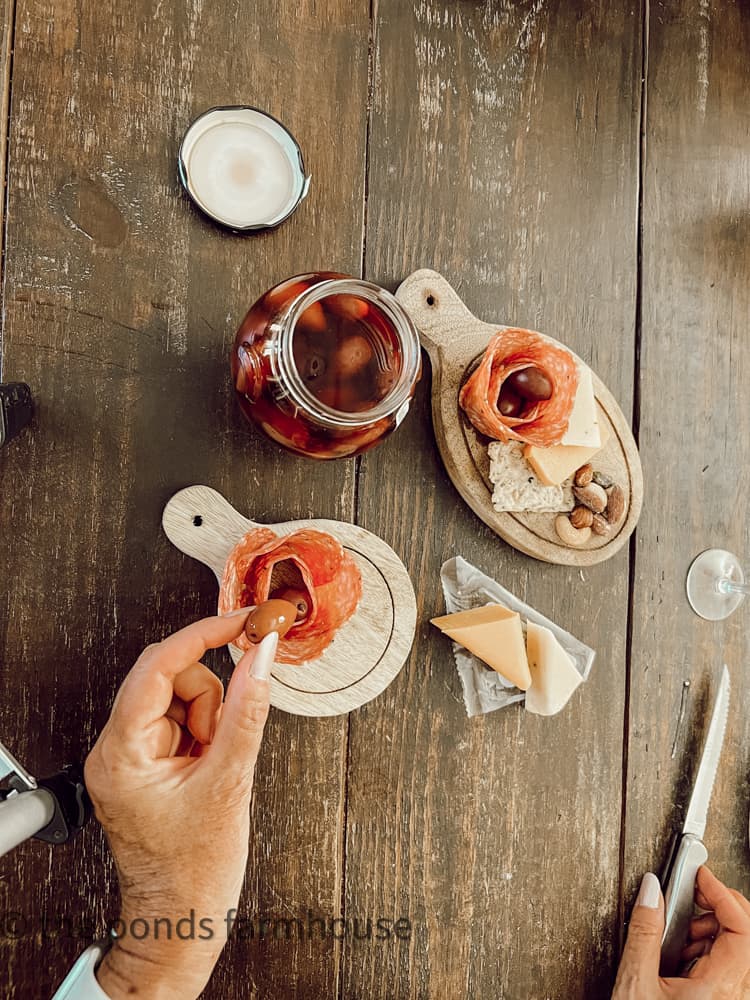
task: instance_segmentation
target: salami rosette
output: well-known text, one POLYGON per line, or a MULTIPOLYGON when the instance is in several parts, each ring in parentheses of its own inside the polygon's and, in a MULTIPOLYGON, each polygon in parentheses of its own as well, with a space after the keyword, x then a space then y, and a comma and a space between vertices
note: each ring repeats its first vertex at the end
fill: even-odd
MULTIPOLYGON (((335 632, 354 614, 362 593, 361 575, 354 561, 337 540, 327 533, 311 529, 302 529, 289 535, 279 536, 268 528, 258 528, 247 533, 229 554, 222 579, 219 598, 219 613, 224 614, 235 609, 258 605, 269 598, 274 567, 287 560, 295 566, 309 595, 309 608, 306 616, 291 628, 278 643, 277 662, 299 665, 319 657, 332 641, 335 632)), ((234 642, 241 650, 250 649, 250 640, 243 634, 234 642)))
POLYGON ((488 437, 506 442, 512 439, 541 447, 549 447, 560 443, 567 429, 574 404, 579 381, 578 366, 571 353, 533 331, 516 328, 506 328, 495 334, 490 341, 478 366, 459 392, 459 402, 474 427, 488 437), (501 394, 505 381, 522 369, 537 370, 551 387, 550 398, 526 401, 517 416, 506 415, 501 412, 501 394))

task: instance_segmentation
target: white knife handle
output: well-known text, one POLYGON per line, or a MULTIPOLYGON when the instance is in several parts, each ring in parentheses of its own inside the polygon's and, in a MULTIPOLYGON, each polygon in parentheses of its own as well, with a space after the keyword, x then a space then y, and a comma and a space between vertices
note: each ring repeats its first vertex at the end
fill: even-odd
POLYGON ((35 789, 10 796, 0 804, 0 858, 27 839, 34 836, 51 822, 55 811, 55 801, 50 792, 45 789, 35 789))
POLYGON ((688 926, 695 910, 695 883, 698 870, 708 860, 708 853, 703 843, 697 837, 687 834, 682 837, 670 871, 665 891, 665 929, 662 942, 661 961, 661 975, 673 976, 678 973, 681 963, 681 953, 687 941, 688 926))

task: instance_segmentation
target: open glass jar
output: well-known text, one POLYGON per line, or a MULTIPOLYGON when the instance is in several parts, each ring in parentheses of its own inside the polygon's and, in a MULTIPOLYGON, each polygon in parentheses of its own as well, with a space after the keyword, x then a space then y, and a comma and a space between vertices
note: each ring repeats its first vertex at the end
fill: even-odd
POLYGON ((407 313, 393 295, 376 285, 334 272, 318 272, 291 277, 265 293, 251 308, 237 333, 231 359, 233 381, 243 413, 272 439, 295 453, 323 460, 355 455, 373 447, 399 426, 407 412, 422 369, 418 334, 407 313))

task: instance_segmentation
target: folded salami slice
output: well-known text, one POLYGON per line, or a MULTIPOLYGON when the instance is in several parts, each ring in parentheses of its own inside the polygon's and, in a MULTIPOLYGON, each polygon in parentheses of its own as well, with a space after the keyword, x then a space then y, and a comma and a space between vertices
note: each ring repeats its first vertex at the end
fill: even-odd
MULTIPOLYGON (((303 529, 289 535, 277 536, 270 528, 257 528, 247 533, 228 556, 220 589, 219 613, 224 614, 235 609, 256 605, 268 599, 274 566, 287 559, 297 567, 310 597, 310 609, 307 617, 293 627, 279 643, 276 658, 278 662, 299 665, 319 657, 331 642, 337 629, 350 618, 356 609, 362 593, 361 575, 353 559, 330 534, 311 529, 303 529)), ((245 651, 251 645, 244 633, 234 644, 245 651)))
POLYGON ((492 337, 478 367, 460 390, 459 401, 474 427, 486 436, 505 442, 512 439, 543 447, 559 444, 565 433, 574 404, 579 379, 577 362, 569 352, 533 331, 516 328, 505 328, 492 337), (521 415, 516 417, 504 416, 499 409, 499 396, 504 381, 514 372, 532 366, 543 372, 552 384, 553 390, 549 399, 536 402, 521 415))

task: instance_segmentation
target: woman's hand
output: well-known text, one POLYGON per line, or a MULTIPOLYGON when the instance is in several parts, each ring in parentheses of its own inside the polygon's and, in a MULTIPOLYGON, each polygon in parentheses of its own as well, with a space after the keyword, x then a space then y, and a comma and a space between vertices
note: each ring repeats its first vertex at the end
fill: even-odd
POLYGON ((697 905, 708 912, 693 919, 690 926, 689 942, 683 953, 683 959, 689 969, 684 978, 659 978, 660 949, 664 928, 664 903, 658 879, 650 873, 644 877, 632 914, 627 938, 613 994, 613 1000, 657 1000, 662 997, 677 1000, 723 1000, 742 996, 741 989, 750 969, 750 903, 738 892, 728 888, 716 878, 707 867, 698 870, 695 896, 697 905))
POLYGON ((121 686, 108 721, 85 765, 86 785, 111 847, 118 873, 122 903, 117 941, 96 972, 99 983, 110 997, 189 1000, 200 995, 226 940, 243 882, 248 854, 249 810, 254 771, 269 706, 269 677, 278 638, 274 632, 242 658, 235 669, 224 702, 222 682, 200 661, 206 650, 228 644, 242 632, 249 609, 194 623, 144 651, 121 686))

